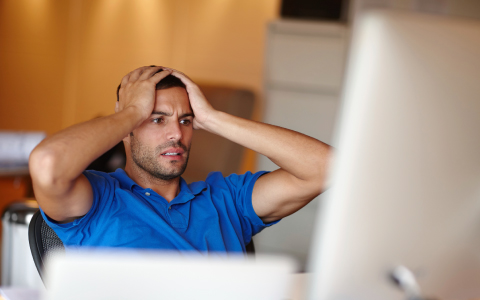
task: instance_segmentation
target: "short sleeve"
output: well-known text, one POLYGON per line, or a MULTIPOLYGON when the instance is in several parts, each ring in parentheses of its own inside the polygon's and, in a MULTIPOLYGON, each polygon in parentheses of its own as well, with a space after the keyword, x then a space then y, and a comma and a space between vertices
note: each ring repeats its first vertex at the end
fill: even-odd
POLYGON ((264 223, 258 216, 254 210, 252 202, 252 194, 254 186, 258 178, 267 173, 266 171, 261 171, 253 174, 249 172, 242 175, 232 174, 225 178, 225 180, 232 194, 238 214, 241 216, 243 233, 243 237, 246 244, 250 242, 251 238, 265 228, 278 223, 280 220, 269 223, 264 223))
POLYGON ((103 213, 105 206, 113 199, 115 186, 119 182, 106 173, 94 171, 84 171, 83 173, 87 178, 92 186, 93 198, 92 206, 86 214, 80 218, 68 223, 60 224, 47 216, 40 207, 40 211, 45 221, 56 233, 63 242, 71 240, 78 231, 88 230, 87 226, 90 226, 95 218, 98 218, 98 215, 103 213))

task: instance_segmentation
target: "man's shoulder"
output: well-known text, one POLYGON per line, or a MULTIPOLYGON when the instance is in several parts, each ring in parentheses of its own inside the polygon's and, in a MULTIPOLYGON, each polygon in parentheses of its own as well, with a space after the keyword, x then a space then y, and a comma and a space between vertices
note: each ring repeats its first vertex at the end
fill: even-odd
POLYGON ((107 173, 102 171, 90 170, 86 170, 82 173, 88 178, 92 180, 97 180, 101 178, 103 178, 109 180, 114 180, 118 178, 115 178, 114 172, 112 173, 107 173))
POLYGON ((241 174, 233 173, 225 177, 221 172, 217 171, 209 173, 205 181, 209 185, 226 185, 224 184, 231 185, 244 185, 249 183, 252 181, 256 181, 259 177, 268 172, 269 171, 260 171, 253 173, 250 171, 245 172, 247 173, 241 174))
POLYGON ((93 170, 85 170, 83 173, 87 178, 94 189, 96 188, 103 189, 123 187, 128 186, 131 179, 127 176, 123 170, 117 168, 117 171, 109 173, 93 170))

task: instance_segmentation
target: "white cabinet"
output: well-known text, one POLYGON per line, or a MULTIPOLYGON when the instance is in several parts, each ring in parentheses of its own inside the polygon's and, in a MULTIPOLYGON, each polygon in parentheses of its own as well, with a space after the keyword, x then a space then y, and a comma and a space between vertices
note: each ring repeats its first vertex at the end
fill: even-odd
MULTIPOLYGON (((290 20, 280 20, 268 24, 265 76, 265 89, 266 103, 263 121, 272 124, 295 130, 331 144, 341 90, 348 40, 348 30, 346 25, 334 23, 296 21, 290 20)), ((298 212, 284 219, 278 224, 263 231, 254 238, 257 253, 281 253, 295 256, 303 265, 306 261, 310 246, 310 241, 321 196, 298 212)), ((274 170, 279 168, 266 157, 259 155, 258 160, 258 170, 274 170)))
POLYGON ((341 87, 345 53, 346 31, 345 26, 332 23, 323 23, 299 21, 281 21, 272 22, 268 27, 266 61, 266 72, 265 81, 267 90, 272 87, 296 89, 307 91, 336 93, 341 87))

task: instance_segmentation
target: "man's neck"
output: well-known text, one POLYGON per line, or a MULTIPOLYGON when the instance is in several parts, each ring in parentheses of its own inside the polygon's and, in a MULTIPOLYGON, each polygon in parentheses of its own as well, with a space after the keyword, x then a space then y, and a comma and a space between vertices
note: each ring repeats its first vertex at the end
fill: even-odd
POLYGON ((136 183, 144 189, 149 188, 151 189, 164 198, 169 202, 170 202, 177 196, 180 191, 180 176, 170 180, 163 180, 155 177, 150 174, 136 165, 126 163, 125 171, 130 178, 136 183))

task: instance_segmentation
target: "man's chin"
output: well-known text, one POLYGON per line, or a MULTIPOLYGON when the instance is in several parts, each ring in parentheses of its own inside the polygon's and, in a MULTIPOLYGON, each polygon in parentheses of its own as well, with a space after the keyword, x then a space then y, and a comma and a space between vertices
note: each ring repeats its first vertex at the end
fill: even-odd
POLYGON ((154 177, 166 181, 175 179, 181 176, 184 172, 186 168, 186 167, 182 166, 181 168, 170 170, 166 172, 164 171, 158 172, 148 172, 154 177))

